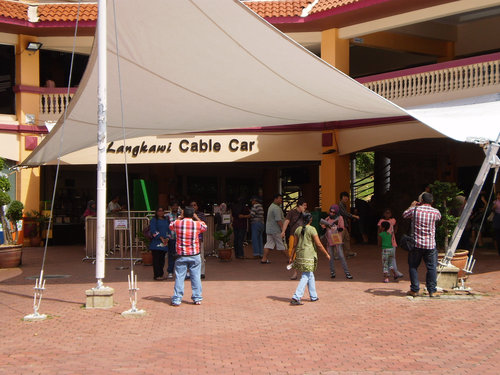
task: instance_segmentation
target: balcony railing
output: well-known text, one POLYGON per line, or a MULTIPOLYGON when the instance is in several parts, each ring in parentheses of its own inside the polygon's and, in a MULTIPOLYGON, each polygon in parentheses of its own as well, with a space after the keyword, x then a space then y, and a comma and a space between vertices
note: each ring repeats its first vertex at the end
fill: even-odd
POLYGON ((426 102, 450 100, 466 97, 488 94, 498 92, 500 85, 500 52, 489 55, 481 56, 404 70, 361 78, 357 80, 373 91, 386 98, 399 104, 413 104, 417 105, 426 102))
POLYGON ((70 89, 69 96, 67 88, 40 88, 40 120, 45 121, 57 121, 61 115, 62 115, 69 104, 77 88, 70 89))

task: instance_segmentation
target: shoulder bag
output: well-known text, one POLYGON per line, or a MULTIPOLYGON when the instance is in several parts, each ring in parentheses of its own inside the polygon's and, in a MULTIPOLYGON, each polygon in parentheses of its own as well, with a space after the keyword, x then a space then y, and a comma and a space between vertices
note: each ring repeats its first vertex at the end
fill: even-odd
POLYGON ((401 238, 400 241, 400 247, 407 251, 413 251, 415 247, 416 242, 415 241, 414 235, 416 216, 416 211, 417 207, 415 207, 413 215, 412 224, 411 234, 409 235, 404 234, 401 238))

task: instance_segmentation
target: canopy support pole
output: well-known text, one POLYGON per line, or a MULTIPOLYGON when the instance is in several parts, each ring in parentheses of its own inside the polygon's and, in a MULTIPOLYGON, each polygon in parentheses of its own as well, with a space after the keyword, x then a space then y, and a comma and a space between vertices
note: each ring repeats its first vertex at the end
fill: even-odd
POLYGON ((103 286, 103 280, 105 276, 105 263, 106 209, 106 185, 107 163, 106 153, 107 133, 106 127, 107 117, 107 71, 107 17, 106 0, 98 0, 97 36, 98 60, 98 85, 97 100, 98 106, 97 110, 98 120, 97 145, 98 149, 97 176, 97 217, 96 240, 96 272, 97 284, 95 288, 86 291, 87 299, 86 308, 109 308, 113 307, 113 295, 114 289, 103 286))
MULTIPOLYGON (((479 196, 484 183, 491 168, 500 168, 500 160, 497 155, 500 145, 499 143, 500 139, 500 133, 496 141, 487 143, 483 146, 485 150, 486 155, 469 196, 454 232, 445 256, 439 265, 448 266, 456 250, 461 237, 471 214, 476 201, 479 196)), ((484 143, 484 141, 477 140, 476 143, 484 143)))

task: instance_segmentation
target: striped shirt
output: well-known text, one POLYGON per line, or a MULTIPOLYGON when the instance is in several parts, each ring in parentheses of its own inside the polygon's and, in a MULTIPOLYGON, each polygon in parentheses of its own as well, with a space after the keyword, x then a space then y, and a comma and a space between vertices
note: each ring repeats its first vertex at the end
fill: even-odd
POLYGON ((181 220, 176 220, 170 224, 170 229, 176 233, 176 251, 179 256, 192 256, 200 253, 200 242, 199 235, 207 230, 207 225, 202 221, 193 221, 192 218, 185 218, 181 220))
POLYGON ((258 203, 257 203, 252 206, 252 207, 250 211, 251 219, 251 223, 255 223, 257 222, 264 223, 264 210, 262 204, 258 203))
POLYGON ((403 214, 403 218, 411 218, 414 222, 414 229, 415 247, 422 249, 432 249, 436 248, 435 235, 435 223, 441 219, 441 215, 439 211, 428 204, 423 204, 420 206, 408 208, 403 214))

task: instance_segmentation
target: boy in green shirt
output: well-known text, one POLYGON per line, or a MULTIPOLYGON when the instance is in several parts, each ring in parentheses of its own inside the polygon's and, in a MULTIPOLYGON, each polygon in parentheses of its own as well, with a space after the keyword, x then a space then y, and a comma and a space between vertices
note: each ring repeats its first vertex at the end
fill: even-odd
POLYGON ((384 283, 389 283, 389 270, 394 274, 393 264, 393 260, 395 253, 395 249, 392 244, 392 235, 388 231, 390 227, 390 223, 385 221, 381 223, 382 230, 379 235, 381 239, 382 253, 382 258, 384 278, 384 283))

